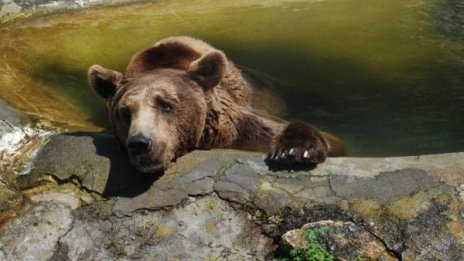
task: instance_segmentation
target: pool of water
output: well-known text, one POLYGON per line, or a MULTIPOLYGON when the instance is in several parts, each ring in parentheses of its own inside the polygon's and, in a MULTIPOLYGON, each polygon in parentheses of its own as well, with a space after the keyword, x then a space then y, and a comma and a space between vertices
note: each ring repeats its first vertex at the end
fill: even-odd
POLYGON ((353 156, 392 156, 464 151, 464 2, 448 0, 377 0, 275 1, 177 0, 74 11, 32 18, 0 26, 0 97, 39 120, 58 127, 74 130, 105 130, 108 126, 106 109, 103 101, 88 88, 86 80, 87 67, 95 63, 123 71, 132 54, 164 37, 174 35, 188 35, 200 38, 223 50, 237 64, 255 71, 276 83, 274 87, 287 103, 286 118, 305 120, 342 138, 353 156))

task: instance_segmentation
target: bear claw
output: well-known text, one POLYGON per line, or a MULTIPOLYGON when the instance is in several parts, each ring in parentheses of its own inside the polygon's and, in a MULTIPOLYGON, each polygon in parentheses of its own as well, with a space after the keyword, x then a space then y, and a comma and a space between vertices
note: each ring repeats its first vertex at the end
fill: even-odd
POLYGON ((309 154, 307 150, 304 152, 303 158, 304 157, 305 158, 309 158, 309 154))
POLYGON ((266 158, 266 162, 269 167, 275 168, 279 166, 285 169, 312 169, 318 164, 324 162, 327 156, 328 150, 328 145, 317 129, 305 123, 290 123, 282 134, 276 137, 274 141, 273 148, 266 158))
POLYGON ((291 150, 290 148, 289 155, 294 156, 294 148, 292 148, 291 150))

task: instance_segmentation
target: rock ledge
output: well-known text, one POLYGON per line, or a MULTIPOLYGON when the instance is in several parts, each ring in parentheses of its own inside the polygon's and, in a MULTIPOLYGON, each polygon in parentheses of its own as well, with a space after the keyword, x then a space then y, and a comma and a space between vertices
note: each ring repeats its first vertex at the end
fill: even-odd
POLYGON ((464 260, 464 153, 392 158, 332 158, 311 172, 271 172, 264 163, 264 154, 227 150, 195 151, 179 159, 160 177, 137 174, 131 169, 113 136, 83 133, 70 133, 53 136, 36 159, 31 173, 18 177, 18 183, 24 191, 25 202, 22 208, 0 228, 0 259, 60 259, 84 260, 107 259, 149 259, 156 254, 158 260, 201 260, 205 259, 248 260, 261 260, 288 254, 289 240, 276 240, 290 230, 315 226, 328 219, 329 232, 321 239, 329 251, 341 258, 351 259, 353 252, 365 260, 422 260, 427 259, 464 260), (370 252, 362 248, 363 244, 374 246, 370 252))

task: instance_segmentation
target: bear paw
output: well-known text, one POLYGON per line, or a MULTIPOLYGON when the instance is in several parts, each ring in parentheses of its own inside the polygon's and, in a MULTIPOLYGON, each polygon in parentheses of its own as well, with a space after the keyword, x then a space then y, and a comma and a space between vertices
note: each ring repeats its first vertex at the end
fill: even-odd
POLYGON ((296 122, 288 125, 281 134, 275 137, 272 146, 271 151, 266 158, 266 162, 269 167, 277 170, 281 169, 304 170, 313 169, 316 165, 325 161, 329 150, 329 144, 322 136, 319 130, 308 124, 301 122, 296 122))

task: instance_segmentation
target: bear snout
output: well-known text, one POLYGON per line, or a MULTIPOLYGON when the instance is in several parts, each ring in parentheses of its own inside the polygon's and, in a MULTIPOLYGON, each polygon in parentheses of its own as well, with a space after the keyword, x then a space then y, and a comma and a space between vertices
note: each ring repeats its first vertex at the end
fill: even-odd
POLYGON ((165 143, 158 143, 154 140, 145 136, 142 134, 138 134, 129 137, 127 143, 127 148, 131 164, 134 168, 140 172, 145 173, 153 173, 158 172, 163 170, 165 166, 170 160, 166 160, 165 149, 165 143))
POLYGON ((129 150, 131 154, 138 155, 146 153, 150 148, 152 143, 151 139, 150 139, 146 137, 141 134, 137 134, 139 135, 131 136, 128 140, 128 150, 129 150))

